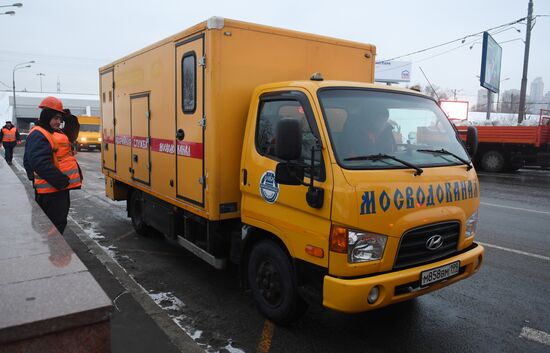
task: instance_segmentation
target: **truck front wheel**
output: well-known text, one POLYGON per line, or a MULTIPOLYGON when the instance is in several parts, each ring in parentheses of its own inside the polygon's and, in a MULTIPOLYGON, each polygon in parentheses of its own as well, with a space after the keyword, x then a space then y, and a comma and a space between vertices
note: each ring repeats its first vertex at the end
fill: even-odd
POLYGON ((288 324, 297 319, 307 310, 307 305, 303 299, 299 296, 292 265, 286 253, 275 243, 271 241, 263 241, 256 245, 251 252, 248 263, 248 279, 252 294, 257 304, 260 311, 271 320, 281 325, 288 324))
POLYGON ((503 171, 505 166, 506 162, 504 155, 499 151, 495 150, 491 150, 484 153, 481 158, 481 166, 483 170, 490 172, 499 172, 503 171))

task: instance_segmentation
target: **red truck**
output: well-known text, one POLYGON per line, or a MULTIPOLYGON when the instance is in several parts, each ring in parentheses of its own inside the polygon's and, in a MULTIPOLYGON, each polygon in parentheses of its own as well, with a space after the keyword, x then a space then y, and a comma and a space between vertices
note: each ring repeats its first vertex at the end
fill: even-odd
MULTIPOLYGON (((476 126, 478 131, 478 148, 475 157, 475 162, 478 168, 491 172, 514 171, 526 165, 540 166, 544 168, 550 167, 550 110, 541 110, 538 126, 476 126)), ((461 139, 466 141, 467 126, 457 126, 461 139)))

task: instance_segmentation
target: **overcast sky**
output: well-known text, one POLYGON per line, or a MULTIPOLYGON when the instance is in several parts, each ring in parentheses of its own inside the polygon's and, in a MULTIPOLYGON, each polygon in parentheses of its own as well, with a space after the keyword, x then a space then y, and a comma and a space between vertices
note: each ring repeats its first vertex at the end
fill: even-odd
MULTIPOLYGON (((472 34, 526 17, 528 0, 388 0, 380 1, 360 0, 300 0, 252 1, 238 0, 216 1, 161 0, 155 1, 125 0, 0 0, 1 6, 18 1, 25 5, 21 8, 0 8, 5 11, 15 10, 16 16, 0 16, 0 89, 11 89, 13 66, 24 61, 35 60, 31 68, 16 71, 16 90, 40 91, 40 78, 37 74, 42 72, 43 91, 56 92, 58 77, 62 92, 78 92, 96 94, 98 90, 98 67, 213 16, 218 16, 374 44, 377 46, 377 60, 395 57, 472 34)), ((413 61, 411 84, 426 82, 418 67, 422 68, 434 85, 457 90, 457 98, 470 100, 475 104, 479 82, 481 51, 481 36, 415 55, 399 59, 413 61)), ((501 83, 501 91, 520 87, 524 52, 525 24, 518 24, 513 28, 493 36, 502 45, 503 53, 501 79, 511 78, 501 83)), ((531 81, 537 77, 543 77, 546 91, 550 91, 550 17, 538 17, 532 32, 528 80, 528 94, 531 81)), ((550 15, 550 0, 534 0, 534 15, 550 15)))

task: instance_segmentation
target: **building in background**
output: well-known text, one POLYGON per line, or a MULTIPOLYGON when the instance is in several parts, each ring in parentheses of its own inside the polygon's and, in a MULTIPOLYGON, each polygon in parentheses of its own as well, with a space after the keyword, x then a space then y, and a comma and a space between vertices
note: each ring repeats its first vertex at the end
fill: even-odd
POLYGON ((544 86, 543 79, 540 77, 536 77, 531 84, 530 89, 530 97, 533 102, 538 103, 542 102, 544 94, 543 95, 544 90, 544 86))
POLYGON ((14 122, 20 131, 24 132, 29 130, 30 124, 38 119, 41 111, 38 107, 42 99, 49 95, 51 95, 62 100, 64 107, 70 109, 73 115, 88 115, 99 116, 100 112, 99 97, 95 95, 65 94, 45 93, 35 93, 17 92, 16 99, 16 119, 12 119, 13 99, 11 93, 9 96, 9 107, 0 107, 0 111, 4 111, 9 113, 3 115, 4 120, 15 120, 14 122))
POLYGON ((533 80, 530 86, 530 95, 528 101, 527 111, 529 111, 532 113, 536 113, 540 111, 540 109, 545 109, 547 105, 544 98, 544 85, 542 77, 538 77, 533 80))

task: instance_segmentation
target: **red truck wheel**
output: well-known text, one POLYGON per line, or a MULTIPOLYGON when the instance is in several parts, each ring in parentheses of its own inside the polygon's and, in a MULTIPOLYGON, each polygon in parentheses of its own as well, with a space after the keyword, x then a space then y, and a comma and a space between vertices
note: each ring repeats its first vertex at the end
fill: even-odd
POLYGON ((481 158, 481 166, 483 170, 490 172, 500 172, 504 170, 506 162, 504 155, 499 151, 495 150, 491 150, 484 153, 481 158))

